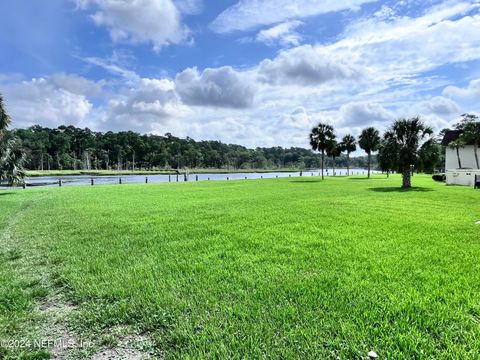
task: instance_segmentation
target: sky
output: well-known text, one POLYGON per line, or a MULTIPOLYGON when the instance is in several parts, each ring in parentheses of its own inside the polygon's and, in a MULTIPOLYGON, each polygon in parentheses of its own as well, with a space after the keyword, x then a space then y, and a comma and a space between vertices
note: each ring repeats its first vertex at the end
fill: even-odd
POLYGON ((332 124, 339 138, 348 133, 358 136, 363 127, 372 126, 384 131, 396 118, 420 116, 436 130, 451 126, 465 112, 480 114, 480 0, 463 1, 415 0, 390 1, 364 0, 17 0, 0 2, 0 12, 4 14, 0 31, 0 92, 4 97, 15 128, 38 124, 49 128, 65 124, 100 131, 132 130, 141 133, 172 134, 197 140, 218 140, 252 147, 263 146, 308 147, 308 132, 318 122, 332 124))

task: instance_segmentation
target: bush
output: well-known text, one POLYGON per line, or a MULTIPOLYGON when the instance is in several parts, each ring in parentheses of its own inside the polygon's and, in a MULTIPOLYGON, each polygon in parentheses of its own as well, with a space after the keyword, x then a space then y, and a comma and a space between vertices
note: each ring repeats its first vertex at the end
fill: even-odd
POLYGON ((446 180, 446 175, 444 174, 434 174, 432 177, 432 178, 434 181, 438 181, 445 182, 446 180))

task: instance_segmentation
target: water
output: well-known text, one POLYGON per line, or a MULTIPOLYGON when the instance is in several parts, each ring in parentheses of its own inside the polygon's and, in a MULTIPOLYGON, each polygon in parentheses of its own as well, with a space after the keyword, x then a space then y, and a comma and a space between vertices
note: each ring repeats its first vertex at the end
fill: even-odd
MULTIPOLYGON (((49 176, 31 177, 27 179, 27 184, 31 186, 41 187, 50 186, 59 186, 59 180, 62 180, 62 186, 80 186, 91 185, 92 178, 95 185, 106 185, 119 184, 121 178, 122 184, 140 184, 145 183, 146 176, 148 179, 148 183, 154 183, 169 182, 169 175, 113 175, 103 176, 81 175, 75 175, 73 176, 49 176)), ((216 173, 206 174, 200 174, 190 173, 188 177, 189 181, 196 181, 196 176, 198 176, 198 181, 233 180, 240 180, 249 179, 297 177, 300 176, 300 172, 270 172, 266 173, 246 172, 241 173, 230 173, 220 174, 216 173)), ((319 176, 320 169, 302 171, 304 177, 319 176)), ((367 170, 363 169, 350 169, 350 175, 358 175, 367 174, 367 170)), ((345 169, 335 169, 336 176, 346 176, 347 170, 345 169)), ((333 176, 332 168, 324 171, 324 176, 333 176)), ((170 175, 170 182, 176 182, 177 175, 170 175)), ((179 182, 184 182, 184 175, 182 174, 177 177, 179 182)), ((378 171, 372 171, 372 173, 381 173, 378 171)))

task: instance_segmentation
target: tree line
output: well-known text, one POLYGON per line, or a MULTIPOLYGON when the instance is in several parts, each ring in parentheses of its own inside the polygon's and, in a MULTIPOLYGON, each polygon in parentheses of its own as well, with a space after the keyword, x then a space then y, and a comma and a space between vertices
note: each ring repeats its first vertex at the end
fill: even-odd
POLYGON ((380 131, 372 127, 365 128, 358 137, 358 141, 352 134, 345 135, 341 141, 337 141, 334 129, 331 125, 320 123, 310 131, 310 144, 313 150, 319 151, 321 155, 321 175, 324 179, 325 155, 334 157, 346 152, 347 164, 347 170, 349 167, 348 160, 350 153, 356 151, 357 145, 367 153, 368 173, 368 179, 370 175, 372 154, 377 151, 378 169, 387 172, 397 171, 402 174, 402 188, 411 188, 411 175, 414 170, 425 172, 432 172, 441 159, 441 148, 434 136, 433 130, 429 127, 418 117, 407 119, 397 119, 381 137, 380 131))
MULTIPOLYGON (((44 170, 75 170, 79 169, 90 170, 143 170, 199 168, 234 169, 269 169, 290 168, 303 169, 320 167, 320 156, 309 149, 297 147, 286 148, 278 147, 260 147, 253 149, 233 144, 226 144, 219 141, 196 141, 188 137, 184 139, 176 137, 169 133, 164 135, 140 134, 131 131, 119 132, 94 132, 87 128, 83 129, 72 126, 60 126, 53 129, 37 125, 24 129, 14 129, 9 132, 10 137, 18 139, 24 151, 25 159, 24 165, 27 169, 44 170)), ((344 167, 348 162, 345 156, 331 158, 326 165, 344 167)), ((367 162, 366 157, 358 157, 350 160, 356 168, 366 168, 367 162)))

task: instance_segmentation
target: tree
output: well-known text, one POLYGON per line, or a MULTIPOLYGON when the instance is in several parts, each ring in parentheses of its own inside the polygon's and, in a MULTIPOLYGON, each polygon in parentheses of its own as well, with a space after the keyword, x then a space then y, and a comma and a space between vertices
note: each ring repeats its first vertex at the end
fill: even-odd
MULTIPOLYGON (((457 125, 457 129, 464 131, 461 136, 461 142, 465 144, 473 144, 474 148, 474 153, 477 169, 480 169, 478 153, 478 148, 480 144, 480 122, 478 116, 470 114, 463 114, 461 122, 457 125)), ((458 153, 458 146, 457 151, 458 153)))
POLYGON ((356 141, 355 137, 349 134, 348 134, 343 137, 343 138, 340 144, 340 148, 343 153, 344 150, 347 154, 347 176, 349 176, 350 160, 350 153, 356 151, 356 141))
POLYGON ((461 159, 459 152, 459 148, 463 147, 465 145, 464 140, 462 137, 459 137, 459 138, 455 140, 450 142, 448 145, 451 149, 455 149, 456 151, 457 160, 458 164, 458 168, 460 169, 462 168, 461 159))
POLYGON ((385 171, 387 174, 387 178, 389 177, 389 173, 394 170, 396 166, 396 162, 395 160, 397 156, 398 152, 398 148, 393 131, 387 131, 384 135, 379 148, 379 153, 377 159, 379 167, 381 171, 385 171))
POLYGON ((324 178, 324 170, 325 162, 324 158, 325 156, 325 152, 330 145, 330 144, 335 138, 334 130, 332 126, 323 123, 319 123, 318 125, 311 130, 310 136, 310 144, 313 150, 320 151, 321 153, 321 171, 322 181, 324 178))
POLYGON ((381 141, 378 130, 373 127, 368 128, 364 129, 359 137, 359 146, 367 153, 368 157, 368 178, 370 178, 371 166, 371 154, 379 149, 381 141))
POLYGON ((333 171, 333 175, 335 176, 335 159, 341 155, 341 149, 339 144, 334 140, 333 140, 331 141, 330 141, 328 146, 326 150, 328 156, 332 157, 333 171))
POLYGON ((419 152, 421 147, 420 145, 423 140, 433 134, 433 130, 429 127, 425 125, 419 117, 415 117, 410 119, 402 119, 396 120, 389 131, 391 135, 391 139, 397 148, 397 154, 395 161, 398 169, 402 174, 402 188, 411 188, 411 169, 418 161, 419 152))
POLYGON ((418 168, 420 171, 428 173, 433 173, 435 168, 438 164, 440 162, 441 154, 440 146, 435 139, 432 138, 423 143, 424 144, 420 147, 418 155, 419 155, 418 168))
POLYGON ((10 117, 7 113, 4 105, 2 96, 0 94, 0 181, 6 181, 9 185, 13 185, 24 182, 25 172, 23 168, 23 164, 25 160, 25 156, 23 151, 20 146, 20 141, 13 137, 7 139, 7 129, 11 121, 10 117))

